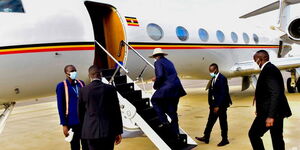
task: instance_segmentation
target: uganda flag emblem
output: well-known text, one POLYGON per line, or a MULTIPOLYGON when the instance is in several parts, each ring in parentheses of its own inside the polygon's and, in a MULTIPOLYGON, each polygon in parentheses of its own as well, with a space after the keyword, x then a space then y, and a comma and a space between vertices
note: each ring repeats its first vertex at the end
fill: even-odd
POLYGON ((139 26, 138 20, 134 17, 131 17, 125 16, 126 21, 129 27, 130 26, 139 26))

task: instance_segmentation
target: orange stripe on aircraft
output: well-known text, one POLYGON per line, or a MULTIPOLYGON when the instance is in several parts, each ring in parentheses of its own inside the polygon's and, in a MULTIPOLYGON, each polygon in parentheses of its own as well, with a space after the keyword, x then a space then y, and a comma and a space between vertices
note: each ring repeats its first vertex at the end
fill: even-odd
POLYGON ((4 49, 0 49, 0 55, 14 54, 29 53, 47 52, 67 51, 86 51, 95 50, 95 46, 93 45, 69 45, 65 46, 54 46, 38 47, 34 47, 18 48, 4 49))

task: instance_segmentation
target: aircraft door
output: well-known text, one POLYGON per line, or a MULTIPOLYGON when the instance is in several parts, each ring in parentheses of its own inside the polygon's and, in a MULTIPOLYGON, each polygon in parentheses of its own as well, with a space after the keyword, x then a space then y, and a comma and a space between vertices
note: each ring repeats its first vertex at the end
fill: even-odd
MULTIPOLYGON (((123 39, 125 42, 125 34, 123 26, 120 18, 116 9, 112 6, 104 4, 92 2, 85 2, 85 4, 87 8, 91 18, 93 26, 95 39, 97 41, 117 60, 122 63, 123 63, 125 56, 125 47, 120 45, 123 39)), ((116 67, 116 63, 97 45, 95 45, 95 51, 94 64, 98 65, 101 68, 106 69, 110 68, 114 68, 116 67)))

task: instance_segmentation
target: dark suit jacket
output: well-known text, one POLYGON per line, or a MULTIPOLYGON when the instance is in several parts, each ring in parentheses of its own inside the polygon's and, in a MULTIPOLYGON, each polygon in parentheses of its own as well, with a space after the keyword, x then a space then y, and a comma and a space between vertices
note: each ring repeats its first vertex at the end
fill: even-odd
POLYGON ((155 72, 156 80, 154 83, 154 87, 152 87, 156 90, 152 98, 178 98, 183 96, 187 94, 186 93, 181 83, 179 78, 178 78, 176 70, 172 62, 166 58, 164 57, 163 57, 159 59, 154 63, 155 68, 155 72))
POLYGON ((257 83, 255 94, 256 100, 256 108, 257 116, 266 117, 276 118, 277 117, 287 117, 291 116, 291 111, 286 97, 284 91, 285 93, 283 78, 279 69, 271 63, 270 62, 266 64, 261 72, 259 77, 257 83))
POLYGON ((110 85, 102 83, 100 80, 94 80, 88 85, 82 88, 81 88, 79 97, 78 110, 80 122, 82 125, 82 139, 96 139, 116 136, 123 133, 123 128, 121 115, 117 93, 114 87, 110 85))
MULTIPOLYGON (((226 108, 230 106, 230 104, 232 104, 231 98, 229 94, 229 90, 227 78, 220 73, 219 74, 214 84, 210 84, 208 95, 208 100, 210 107, 217 107, 226 108)), ((209 82, 213 82, 212 80, 209 82)))

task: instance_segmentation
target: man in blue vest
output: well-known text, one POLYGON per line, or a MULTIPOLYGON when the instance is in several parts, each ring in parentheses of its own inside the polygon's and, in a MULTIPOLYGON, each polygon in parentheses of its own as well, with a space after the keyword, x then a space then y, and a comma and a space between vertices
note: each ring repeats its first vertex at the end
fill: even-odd
MULTIPOLYGON (((79 89, 83 87, 84 86, 84 82, 76 79, 77 77, 77 73, 76 68, 72 65, 67 65, 64 69, 67 79, 57 85, 56 91, 57 99, 57 104, 60 120, 60 124, 62 125, 63 129, 63 133, 66 137, 69 136, 69 130, 72 129, 73 133, 74 133, 73 138, 70 143, 71 147, 71 150, 80 150, 81 125, 80 125, 79 121, 77 108, 78 102, 79 93, 79 89)), ((81 139, 82 148, 83 150, 87 150, 88 148, 86 141, 82 140, 81 139)))
POLYGON ((152 87, 156 90, 152 97, 151 101, 153 106, 156 111, 158 116, 164 127, 171 127, 172 133, 173 133, 177 136, 179 136, 179 130, 177 110, 179 101, 179 98, 185 95, 186 95, 186 93, 181 83, 179 78, 178 78, 176 70, 172 62, 166 58, 164 57, 168 54, 163 52, 161 48, 155 48, 153 53, 154 54, 150 56, 150 58, 154 58, 156 60, 154 64, 155 68, 155 76, 152 80, 154 81, 154 86, 152 87), (171 118, 171 123, 169 123, 166 114, 171 118))

